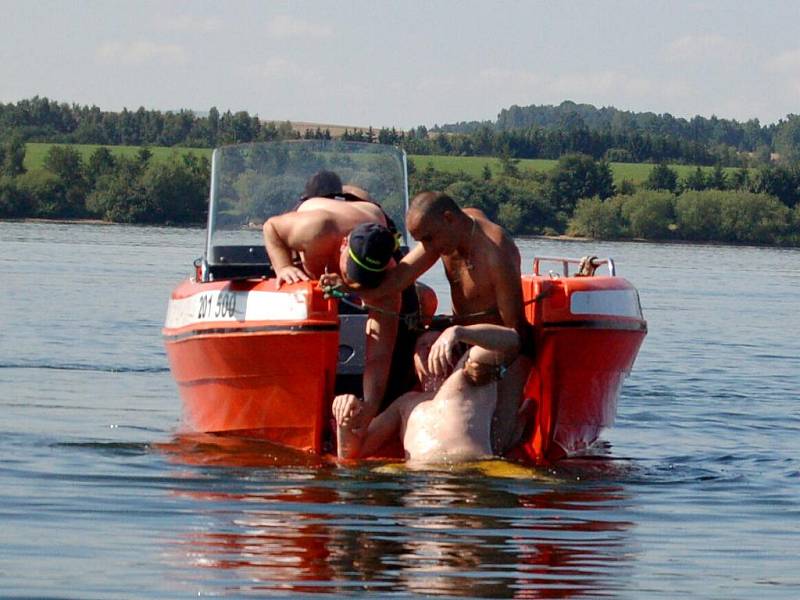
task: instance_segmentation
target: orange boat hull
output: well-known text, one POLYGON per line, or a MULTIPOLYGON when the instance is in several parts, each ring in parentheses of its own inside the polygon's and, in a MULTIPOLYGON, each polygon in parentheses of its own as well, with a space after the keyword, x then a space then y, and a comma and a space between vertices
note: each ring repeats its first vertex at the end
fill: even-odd
MULTIPOLYGON (((173 293, 164 334, 170 366, 180 392, 188 427, 195 431, 257 438, 318 454, 330 451, 330 408, 335 389, 339 342, 339 318, 335 301, 325 300, 312 283, 294 284, 276 292, 273 280, 249 280, 205 283, 184 282, 173 293)), ((533 324, 536 349, 534 363, 525 391, 527 409, 520 415, 526 429, 521 442, 509 453, 509 457, 539 464, 577 454, 594 444, 603 429, 613 424, 622 382, 631 369, 646 332, 637 292, 630 283, 620 277, 552 278, 525 275, 522 280, 528 320, 533 324)))
POLYGON ((215 320, 217 299, 222 297, 230 312, 231 294, 247 299, 252 292, 270 294, 275 282, 240 281, 200 284, 186 283, 173 294, 173 300, 189 301, 196 310, 187 311, 191 317, 188 324, 172 323, 181 327, 164 327, 166 349, 172 373, 177 383, 184 406, 184 414, 188 427, 195 431, 221 433, 260 438, 293 447, 319 453, 323 451, 323 436, 327 424, 334 387, 338 344, 338 318, 334 303, 322 299, 321 294, 309 284, 297 284, 289 289, 307 309, 302 319, 287 320, 285 314, 274 320, 215 320), (210 291, 212 318, 204 320, 192 318, 210 303, 198 297, 210 291))
POLYGON ((523 293, 527 306, 527 319, 534 325, 536 356, 525 391, 530 407, 522 417, 528 420, 524 440, 509 454, 514 457, 535 462, 552 461, 581 452, 593 444, 603 429, 613 424, 621 387, 632 366, 646 333, 646 324, 642 317, 637 292, 630 283, 620 277, 595 277, 550 279, 543 276, 527 276, 522 277, 523 293))

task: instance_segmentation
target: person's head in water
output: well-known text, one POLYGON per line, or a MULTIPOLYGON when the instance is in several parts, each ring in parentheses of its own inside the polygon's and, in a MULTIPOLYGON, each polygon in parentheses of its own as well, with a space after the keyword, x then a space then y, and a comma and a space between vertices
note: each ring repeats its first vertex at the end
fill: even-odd
POLYGON ((397 238, 385 227, 376 223, 363 223, 352 230, 349 235, 344 238, 340 258, 340 271, 347 285, 353 289, 364 288, 368 289, 377 287, 383 279, 397 247, 397 238))
POLYGON ((472 220, 467 214, 463 212, 453 198, 442 192, 427 191, 416 195, 410 204, 406 219, 406 223, 410 234, 428 250, 432 250, 441 255, 454 252, 463 236, 465 228, 472 228, 472 220))
POLYGON ((341 178, 334 172, 325 170, 321 170, 310 178, 305 185, 304 194, 304 198, 319 197, 329 197, 340 196, 343 194, 341 178))

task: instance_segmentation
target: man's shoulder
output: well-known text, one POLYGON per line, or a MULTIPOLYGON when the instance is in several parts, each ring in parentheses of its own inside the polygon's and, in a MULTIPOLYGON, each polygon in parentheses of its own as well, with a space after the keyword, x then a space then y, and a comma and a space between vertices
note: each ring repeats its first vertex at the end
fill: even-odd
POLYGON ((346 204, 342 200, 338 200, 321 197, 312 197, 304 201, 297 208, 297 212, 305 212, 319 210, 334 211, 346 204))
POLYGON ((307 200, 300 205, 297 212, 303 212, 318 211, 326 213, 332 218, 342 217, 347 218, 352 218, 356 216, 367 216, 380 223, 383 222, 383 213, 378 205, 368 201, 348 201, 336 199, 322 198, 315 197, 307 200))

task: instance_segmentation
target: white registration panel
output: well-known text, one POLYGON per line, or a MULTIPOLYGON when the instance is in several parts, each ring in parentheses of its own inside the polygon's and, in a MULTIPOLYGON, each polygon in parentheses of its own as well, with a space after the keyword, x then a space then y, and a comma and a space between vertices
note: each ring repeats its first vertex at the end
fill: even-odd
POLYGON ((631 289, 622 290, 577 291, 572 293, 570 303, 570 310, 572 314, 585 314, 641 318, 642 314, 637 292, 631 289))
POLYGON ((198 323, 208 322, 285 321, 304 320, 308 318, 307 296, 304 292, 288 293, 284 292, 211 290, 198 293, 183 299, 170 299, 165 324, 165 328, 174 329, 198 323))

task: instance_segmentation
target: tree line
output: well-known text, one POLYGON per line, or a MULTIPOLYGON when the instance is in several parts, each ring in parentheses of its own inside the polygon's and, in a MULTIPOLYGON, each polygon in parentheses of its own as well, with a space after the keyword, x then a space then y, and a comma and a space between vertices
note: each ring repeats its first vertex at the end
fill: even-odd
MULTIPOLYGON (((394 128, 357 128, 343 132, 340 139, 398 145, 411 154, 474 156, 500 156, 556 159, 567 153, 580 153, 611 162, 666 162, 686 164, 752 167, 770 163, 776 154, 788 164, 800 160, 800 115, 791 115, 775 124, 762 126, 756 118, 743 123, 732 120, 697 116, 687 120, 667 114, 635 113, 608 107, 598 109, 591 105, 565 102, 558 106, 514 106, 501 110, 496 121, 460 123, 429 128, 421 126, 405 131, 394 128)), ((227 144, 300 138, 329 139, 333 137, 329 129, 307 129, 303 134, 293 129, 291 122, 264 121, 244 111, 222 113, 214 106, 204 116, 189 110, 161 112, 142 108, 118 112, 104 111, 95 106, 60 103, 45 98, 36 97, 14 103, 0 104, 0 138, 19 137, 25 141, 111 145, 140 145, 214 147, 227 144)))
POLYGON ((726 166, 745 166, 769 162, 775 153, 788 163, 800 159, 800 116, 792 114, 774 124, 762 125, 757 118, 741 123, 732 119, 696 116, 689 119, 675 117, 668 113, 633 112, 566 101, 557 106, 548 105, 514 106, 501 110, 496 121, 464 122, 433 127, 432 132, 467 136, 476 139, 485 139, 506 132, 514 135, 499 138, 513 145, 518 145, 525 158, 552 158, 545 155, 564 144, 571 145, 570 149, 613 161, 650 162, 673 162, 710 165, 719 162, 726 166), (535 157, 531 152, 541 152, 535 157))
POLYGON ((188 153, 180 155, 175 154, 167 160, 152 161, 152 152, 143 146, 134 157, 114 156, 106 146, 98 147, 85 162, 80 152, 69 146, 52 146, 45 157, 44 168, 28 171, 24 167, 25 145, 18 137, 0 144, 0 218, 100 219, 111 222, 167 224, 201 223, 206 219, 210 171, 210 164, 207 158, 188 153))
POLYGON ((628 180, 615 187, 608 163, 582 154, 563 155, 548 173, 519 170, 516 159, 502 158, 500 173, 494 174, 486 165, 481 176, 437 171, 430 165, 415 169, 410 178, 412 193, 428 189, 444 190, 465 206, 475 206, 515 235, 538 234, 550 235, 567 234, 602 239, 638 238, 656 240, 716 241, 800 246, 800 168, 777 165, 765 166, 752 172, 742 168, 730 176, 720 169, 705 173, 699 168, 682 178, 666 164, 654 165, 647 180, 638 186, 628 180))
MULTIPOLYGON (((666 164, 655 165, 644 183, 638 186, 627 180, 616 186, 608 163, 579 153, 562 156, 553 169, 545 173, 520 169, 516 158, 504 157, 496 174, 486 164, 480 176, 435 170, 432 165, 410 165, 410 191, 444 190, 465 206, 477 207, 513 234, 568 234, 607 239, 626 238, 673 239, 790 245, 800 245, 800 168, 772 164, 751 172, 744 168, 730 175, 717 168, 706 174, 699 168, 682 178, 666 164)), ((145 146, 134 157, 114 156, 107 147, 98 147, 85 161, 78 151, 68 146, 52 146, 45 157, 44 168, 26 172, 24 167, 25 145, 17 138, 0 144, 0 218, 97 218, 112 222, 172 224, 200 223, 206 220, 210 167, 208 159, 187 153, 156 162, 145 146)))
MULTIPOLYGON (((615 187, 606 152, 572 152, 569 144, 551 149, 558 162, 548 173, 524 171, 517 164, 522 151, 508 142, 527 133, 480 127, 464 133, 431 133, 421 127, 407 133, 393 129, 345 130, 343 139, 405 146, 409 152, 498 154, 502 169, 496 174, 486 165, 481 176, 437 171, 430 165, 411 165, 410 182, 412 191, 443 189, 467 205, 477 206, 515 235, 571 233, 598 237, 642 237, 652 239, 696 239, 783 244, 798 244, 800 185, 800 162, 765 163, 755 169, 743 167, 728 175, 718 160, 710 174, 698 168, 682 178, 663 161, 654 165, 647 180, 640 187, 627 180, 615 187), (712 224, 698 225, 689 218, 700 213, 712 224)), ((204 118, 187 111, 161 113, 143 110, 105 113, 93 107, 70 106, 36 98, 0 107, 0 218, 98 218, 110 221, 137 223, 198 223, 206 220, 209 168, 207 159, 176 154, 168 161, 153 161, 145 144, 134 158, 115 156, 103 145, 84 161, 80 153, 67 146, 51 146, 42 169, 24 172, 25 140, 97 142, 98 138, 126 144, 166 143, 201 146, 300 137, 287 123, 271 126, 246 113, 222 114, 213 109, 204 118)), ((330 139, 330 130, 306 129, 305 138, 330 139)), ((566 134, 545 124, 536 131, 557 137, 566 134)))
POLYGON ((47 98, 35 97, 14 103, 0 104, 0 136, 5 139, 15 137, 25 141, 76 144, 155 146, 215 147, 228 144, 300 138, 300 133, 293 130, 291 122, 264 121, 245 111, 222 113, 214 106, 204 115, 199 115, 190 110, 168 111, 147 110, 142 107, 134 111, 124 109, 120 112, 104 111, 95 106, 83 106, 52 101, 47 98))

